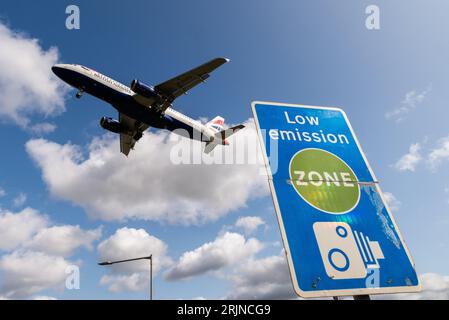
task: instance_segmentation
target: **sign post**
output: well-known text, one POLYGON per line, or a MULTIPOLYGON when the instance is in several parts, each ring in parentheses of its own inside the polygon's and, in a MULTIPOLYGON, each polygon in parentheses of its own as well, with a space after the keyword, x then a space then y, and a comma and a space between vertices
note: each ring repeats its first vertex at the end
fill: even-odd
POLYGON ((416 292, 420 290, 420 285, 411 256, 387 205, 375 176, 362 150, 344 111, 337 108, 315 107, 267 102, 252 102, 252 108, 268 174, 268 178, 295 291, 300 297, 364 296, 374 294, 416 292))

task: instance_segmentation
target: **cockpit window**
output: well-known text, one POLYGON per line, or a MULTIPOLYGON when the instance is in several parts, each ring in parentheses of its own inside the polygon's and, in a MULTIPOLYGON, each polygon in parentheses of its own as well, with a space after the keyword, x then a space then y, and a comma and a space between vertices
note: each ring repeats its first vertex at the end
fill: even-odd
POLYGON ((89 71, 91 70, 86 67, 82 66, 81 65, 82 68, 88 71, 89 71))

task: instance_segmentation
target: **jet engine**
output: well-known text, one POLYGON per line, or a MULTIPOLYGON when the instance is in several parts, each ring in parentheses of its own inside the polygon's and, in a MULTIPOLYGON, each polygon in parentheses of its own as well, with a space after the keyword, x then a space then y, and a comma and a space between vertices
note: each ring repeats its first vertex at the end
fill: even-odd
POLYGON ((136 79, 131 82, 131 90, 136 93, 147 98, 155 98, 158 96, 154 88, 154 87, 147 85, 143 83, 136 79))
POLYGON ((119 134, 123 132, 123 130, 122 126, 119 121, 113 119, 109 117, 102 117, 100 121, 100 125, 102 128, 111 132, 119 134))

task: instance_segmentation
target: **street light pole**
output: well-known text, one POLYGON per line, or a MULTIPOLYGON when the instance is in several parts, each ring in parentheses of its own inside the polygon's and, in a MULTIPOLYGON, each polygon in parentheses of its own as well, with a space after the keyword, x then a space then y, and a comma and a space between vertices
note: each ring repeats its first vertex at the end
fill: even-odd
POLYGON ((98 263, 98 265, 103 266, 107 266, 120 263, 135 261, 140 260, 150 260, 150 300, 153 300, 153 256, 151 253, 151 255, 143 257, 129 259, 114 261, 106 261, 98 263))
POLYGON ((150 258, 150 300, 153 300, 153 285, 152 281, 153 277, 153 262, 152 255, 151 253, 149 260, 150 258))
POLYGON ((354 300, 371 300, 370 296, 368 295, 357 295, 353 296, 354 298, 354 300))

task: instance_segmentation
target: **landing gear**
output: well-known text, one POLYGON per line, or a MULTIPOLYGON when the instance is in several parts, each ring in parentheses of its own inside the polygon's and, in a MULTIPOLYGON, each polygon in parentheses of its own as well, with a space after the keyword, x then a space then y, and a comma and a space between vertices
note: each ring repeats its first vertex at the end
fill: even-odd
POLYGON ((82 90, 81 88, 76 94, 75 98, 76 97, 78 99, 80 99, 82 96, 84 92, 83 88, 82 90))

